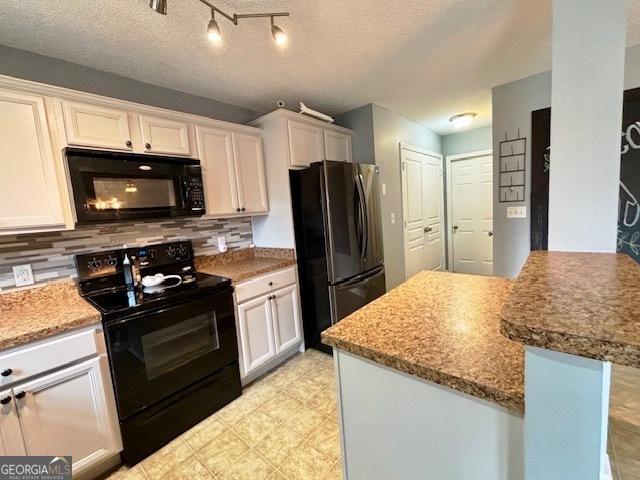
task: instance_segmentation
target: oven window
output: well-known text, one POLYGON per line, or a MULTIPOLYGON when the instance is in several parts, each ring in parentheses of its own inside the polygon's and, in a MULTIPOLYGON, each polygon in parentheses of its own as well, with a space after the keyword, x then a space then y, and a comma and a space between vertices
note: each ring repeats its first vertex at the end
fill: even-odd
POLYGON ((176 324, 141 335, 138 351, 131 352, 145 364, 147 380, 150 380, 190 362, 219 348, 219 342, 215 311, 195 316, 176 324))
POLYGON ((92 181, 95 194, 95 199, 92 206, 97 210, 145 209, 152 208, 176 207, 176 195, 173 179, 135 178, 128 179, 124 178, 92 177, 92 181))

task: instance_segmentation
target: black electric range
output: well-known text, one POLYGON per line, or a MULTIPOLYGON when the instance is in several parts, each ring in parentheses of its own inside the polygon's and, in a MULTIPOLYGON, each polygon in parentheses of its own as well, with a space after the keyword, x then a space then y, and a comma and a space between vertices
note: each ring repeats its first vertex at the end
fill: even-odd
POLYGON ((235 320, 231 283, 229 279, 196 272, 191 242, 174 242, 158 245, 109 251, 76 256, 80 294, 101 313, 102 317, 123 442, 122 460, 129 465, 135 464, 234 399, 241 395, 235 320), (132 286, 130 281, 158 274, 170 276, 165 282, 155 287, 132 286))

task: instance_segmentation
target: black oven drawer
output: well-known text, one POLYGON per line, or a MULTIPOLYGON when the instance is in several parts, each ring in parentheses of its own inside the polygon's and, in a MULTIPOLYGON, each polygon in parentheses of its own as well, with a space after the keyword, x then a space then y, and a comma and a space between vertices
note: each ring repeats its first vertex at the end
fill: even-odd
POLYGON ((105 327, 107 345, 120 420, 124 419, 144 409, 237 361, 238 356, 234 310, 231 287, 215 293, 206 294, 178 305, 141 314, 122 321, 107 323, 105 327))
POLYGON ((123 443, 122 459, 125 464, 132 466, 229 403, 234 399, 240 396, 242 392, 238 365, 237 362, 206 378, 186 389, 160 402, 156 405, 120 423, 123 443))

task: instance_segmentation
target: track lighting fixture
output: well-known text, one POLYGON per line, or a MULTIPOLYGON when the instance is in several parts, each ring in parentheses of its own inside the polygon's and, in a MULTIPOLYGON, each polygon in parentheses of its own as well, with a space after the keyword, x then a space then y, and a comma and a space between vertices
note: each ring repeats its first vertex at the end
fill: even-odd
POLYGON ((160 14, 165 15, 167 14, 167 0, 150 0, 149 4, 150 8, 160 14))
MULTIPOLYGON (((243 14, 236 14, 230 15, 219 9, 206 0, 197 0, 210 8, 212 15, 207 28, 207 38, 211 41, 217 43, 222 40, 221 32, 218 24, 214 17, 216 12, 236 25, 239 19, 248 18, 270 18, 271 24, 271 33, 276 45, 281 46, 287 43, 288 38, 285 32, 279 26, 275 25, 274 17, 282 17, 289 16, 289 12, 275 12, 265 13, 243 14)), ((167 15, 167 4, 168 0, 150 0, 149 7, 159 14, 167 15)))
POLYGON ((215 10, 211 10, 212 17, 208 25, 207 32, 207 38, 212 42, 217 43, 221 42, 222 38, 219 27, 215 19, 215 10))

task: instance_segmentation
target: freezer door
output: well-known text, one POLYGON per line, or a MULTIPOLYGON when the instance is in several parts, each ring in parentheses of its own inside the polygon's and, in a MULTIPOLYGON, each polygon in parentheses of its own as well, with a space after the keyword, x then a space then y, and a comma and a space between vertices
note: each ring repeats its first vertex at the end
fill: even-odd
POLYGON ((362 195, 359 189, 355 165, 351 163, 332 161, 323 161, 324 217, 327 241, 327 262, 329 283, 336 283, 360 274, 364 272, 363 249, 363 237, 364 211, 362 195))
POLYGON ((362 164, 356 164, 356 180, 360 187, 364 210, 363 215, 363 255, 364 271, 368 271, 378 266, 383 264, 384 258, 383 251, 381 219, 378 174, 379 168, 374 165, 362 164))
POLYGON ((386 293, 384 267, 382 266, 342 283, 335 285, 329 287, 332 316, 332 325, 386 293))

